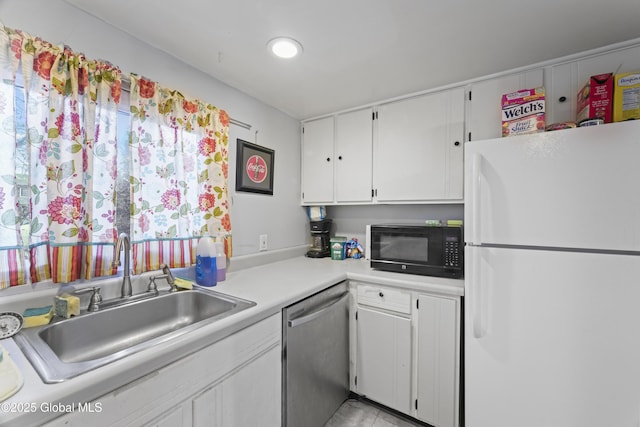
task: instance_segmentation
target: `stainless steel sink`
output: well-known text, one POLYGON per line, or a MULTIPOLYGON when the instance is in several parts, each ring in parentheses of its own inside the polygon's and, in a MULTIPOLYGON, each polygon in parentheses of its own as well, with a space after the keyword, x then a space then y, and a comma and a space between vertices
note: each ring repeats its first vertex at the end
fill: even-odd
POLYGON ((211 291, 196 289, 162 294, 150 298, 139 300, 90 313, 84 313, 77 317, 60 321, 43 327, 24 329, 14 339, 45 382, 53 383, 62 381, 107 364, 154 345, 160 344, 197 328, 229 316, 255 305, 255 303, 211 291))

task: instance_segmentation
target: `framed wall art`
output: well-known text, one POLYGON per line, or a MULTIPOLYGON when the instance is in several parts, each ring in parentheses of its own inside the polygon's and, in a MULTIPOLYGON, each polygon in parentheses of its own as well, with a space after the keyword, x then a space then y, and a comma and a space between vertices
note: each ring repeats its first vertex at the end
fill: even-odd
POLYGON ((274 150, 263 147, 237 138, 236 184, 236 191, 241 191, 273 195, 274 154, 274 150))

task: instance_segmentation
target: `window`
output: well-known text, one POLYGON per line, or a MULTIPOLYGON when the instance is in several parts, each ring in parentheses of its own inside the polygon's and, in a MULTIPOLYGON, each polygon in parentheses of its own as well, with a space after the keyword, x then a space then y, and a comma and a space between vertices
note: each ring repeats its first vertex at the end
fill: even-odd
MULTIPOLYGON (((25 109, 24 89, 22 86, 21 78, 19 78, 15 88, 14 108, 15 114, 15 123, 14 121, 16 144, 16 154, 15 158, 16 162, 15 181, 15 190, 17 193, 17 202, 16 223, 21 226, 30 224, 30 201, 29 168, 27 146, 27 135, 25 109)), ((11 179, 11 177, 6 177, 5 179, 11 179)))
POLYGON ((0 141, 6 152, 0 159, 0 288, 51 279, 56 283, 65 283, 113 274, 113 246, 119 232, 131 235, 134 273, 157 269, 163 262, 172 267, 184 267, 195 262, 195 248, 198 238, 205 233, 222 236, 230 243, 231 227, 227 196, 229 118, 225 111, 196 99, 186 99, 177 91, 133 75, 130 93, 120 91, 123 77, 119 69, 106 61, 91 60, 65 46, 61 47, 25 33, 0 26, 0 50, 7 53, 0 60, 0 141))
POLYGON ((117 116, 117 148, 118 162, 117 166, 116 203, 116 227, 119 233, 126 233, 130 236, 130 214, 131 210, 130 187, 130 169, 129 165, 131 160, 129 147, 130 141, 130 127, 129 96, 128 92, 123 91, 122 94, 117 116))

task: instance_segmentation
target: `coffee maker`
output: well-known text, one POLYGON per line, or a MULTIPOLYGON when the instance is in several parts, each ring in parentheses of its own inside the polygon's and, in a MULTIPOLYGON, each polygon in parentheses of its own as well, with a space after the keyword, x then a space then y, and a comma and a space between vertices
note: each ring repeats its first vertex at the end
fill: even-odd
POLYGON ((306 254, 307 257, 316 258, 330 257, 330 235, 332 222, 331 219, 322 219, 324 220, 310 221, 310 228, 312 240, 312 245, 306 254))

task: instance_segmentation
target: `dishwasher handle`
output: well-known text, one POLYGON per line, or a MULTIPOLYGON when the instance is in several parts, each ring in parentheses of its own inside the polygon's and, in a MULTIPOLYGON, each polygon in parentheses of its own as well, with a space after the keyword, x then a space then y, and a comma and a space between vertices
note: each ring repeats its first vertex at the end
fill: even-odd
POLYGON ((324 315, 327 311, 331 310, 334 306, 342 302, 349 296, 349 292, 345 292, 345 293, 329 305, 323 306, 302 317, 296 318, 288 321, 288 326, 292 328, 304 324, 324 315))

